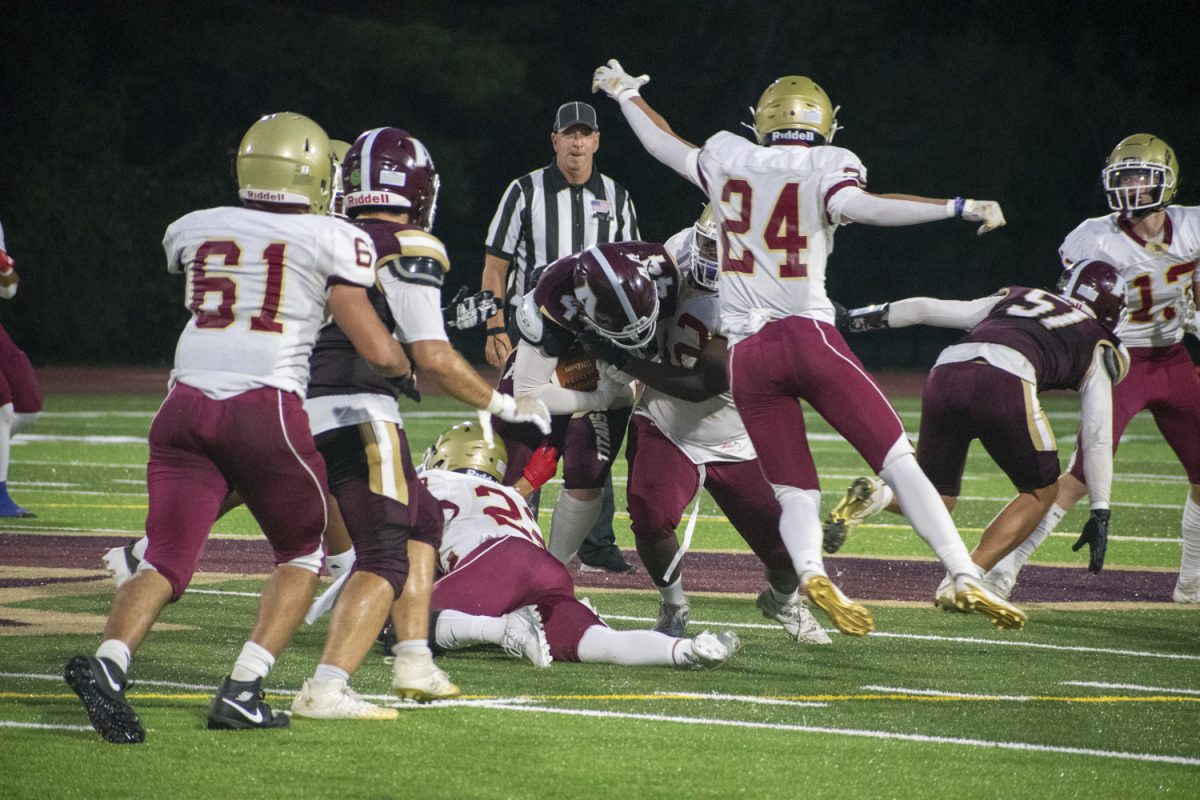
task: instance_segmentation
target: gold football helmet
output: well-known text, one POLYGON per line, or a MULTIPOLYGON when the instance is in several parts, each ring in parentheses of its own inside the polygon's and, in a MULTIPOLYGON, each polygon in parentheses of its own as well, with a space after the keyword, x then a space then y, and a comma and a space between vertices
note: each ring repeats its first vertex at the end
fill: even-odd
POLYGON ((1179 180, 1179 169, 1173 149, 1163 140, 1150 134, 1134 134, 1123 139, 1111 153, 1102 172, 1102 178, 1108 204, 1112 210, 1129 212, 1157 210, 1169 204, 1175 195, 1179 180))
POLYGON ((711 291, 717 291, 719 281, 718 230, 712 205, 710 202, 704 208, 700 216, 694 224, 691 251, 691 275, 696 284, 711 291))
POLYGON ((779 139, 805 141, 817 144, 830 144, 837 129, 836 114, 838 109, 834 107, 825 91, 811 79, 803 76, 784 76, 774 81, 763 93, 753 111, 754 122, 753 126, 760 144, 767 144, 779 139))
POLYGON ((333 187, 334 157, 329 138, 320 125, 305 116, 290 112, 265 116, 252 125, 243 138, 236 154, 236 172, 241 200, 261 203, 306 206, 310 213, 328 214, 333 187))
POLYGON ((462 422, 444 431, 425 453, 422 464, 424 469, 439 469, 490 477, 498 482, 502 481, 506 470, 507 452, 503 441, 497 436, 489 446, 478 424, 471 422, 462 422))
POLYGON ((330 140, 334 161, 334 174, 330 205, 330 213, 337 217, 346 217, 344 209, 344 190, 342 184, 342 163, 351 144, 342 140, 330 140))

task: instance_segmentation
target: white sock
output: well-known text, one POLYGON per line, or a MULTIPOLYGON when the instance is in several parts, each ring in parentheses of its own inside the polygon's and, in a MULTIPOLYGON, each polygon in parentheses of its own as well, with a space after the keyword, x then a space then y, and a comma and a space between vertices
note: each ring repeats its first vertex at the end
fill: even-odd
POLYGON ((794 591, 790 593, 785 593, 777 590, 772 586, 768 586, 769 590, 773 599, 780 604, 785 605, 793 601, 798 598, 798 591, 794 591))
POLYGON ((145 556, 148 546, 148 538, 145 536, 135 542, 132 548, 132 553, 135 558, 143 562, 145 561, 145 556))
POLYGON ((416 640, 403 640, 399 641, 393 646, 392 651, 395 656, 415 657, 423 655, 431 659, 432 655, 426 640, 422 639, 416 640))
POLYGON ((892 488, 899 503, 901 511, 922 539, 930 546, 949 574, 953 576, 966 575, 978 577, 981 572, 971 559, 943 501, 910 452, 896 458, 878 474, 892 488))
POLYGON ((582 543, 595 524, 600 515, 603 497, 599 495, 591 500, 579 500, 563 489, 558 496, 551 523, 551 537, 547 550, 565 565, 574 557, 582 543))
POLYGON ((14 436, 32 427, 36 422, 40 416, 40 412, 22 413, 14 411, 11 428, 11 435, 14 436))
POLYGON ((246 641, 235 663, 230 677, 233 681, 246 682, 267 677, 275 661, 275 656, 263 647, 252 641, 246 641))
POLYGON ((617 631, 602 625, 593 625, 586 630, 576 648, 580 662, 614 664, 630 666, 676 666, 691 650, 691 640, 674 638, 651 630, 617 631))
POLYGON ((1014 576, 1018 574, 1036 549, 1044 542, 1066 514, 1067 510, 1055 503, 1050 508, 1028 538, 993 567, 993 571, 1008 573, 1014 576))
POLYGON ((7 482, 10 459, 11 432, 13 420, 13 404, 10 402, 0 406, 0 483, 7 482))
POLYGON ((1189 495, 1184 507, 1181 529, 1182 535, 1182 553, 1180 569, 1180 577, 1184 580, 1188 580, 1200 574, 1200 508, 1189 495))
POLYGON ((688 599, 683 589, 682 575, 669 585, 662 587, 658 587, 662 597, 663 601, 671 605, 682 606, 688 606, 688 599))
POLYGON ((477 616, 454 610, 444 610, 438 613, 434 635, 437 645, 444 649, 451 650, 478 644, 501 644, 506 624, 504 617, 477 616))
POLYGON ((115 663, 127 675, 131 661, 131 653, 128 647, 123 641, 115 639, 108 639, 103 641, 97 649, 95 654, 95 658, 105 658, 115 663))
POLYGON ((327 682, 331 680, 339 680, 344 683, 348 683, 349 679, 349 673, 343 669, 327 664, 321 663, 316 667, 311 680, 318 682, 327 682))
POLYGON ((781 537, 795 569, 802 582, 813 574, 826 575, 821 552, 823 537, 819 513, 821 493, 817 490, 802 490, 795 487, 772 484, 773 491, 781 506, 782 512, 779 525, 781 537))
POLYGON ((352 568, 356 558, 355 549, 352 547, 342 553, 334 554, 327 554, 326 559, 326 566, 331 577, 336 580, 345 572, 352 568))

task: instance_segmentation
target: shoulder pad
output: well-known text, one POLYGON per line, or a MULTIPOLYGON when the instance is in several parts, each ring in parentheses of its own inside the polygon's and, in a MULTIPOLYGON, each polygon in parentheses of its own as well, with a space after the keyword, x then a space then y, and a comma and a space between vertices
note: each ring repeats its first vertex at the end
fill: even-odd
POLYGON ((440 263, 434 258, 427 256, 393 255, 380 260, 379 265, 380 270, 386 269, 399 280, 410 283, 441 288, 443 281, 444 271, 440 263))
POLYGON ((536 346, 540 346, 544 335, 545 327, 545 321, 537 307, 531 292, 523 296, 521 303, 516 306, 515 311, 517 328, 521 338, 536 346))
POLYGON ((436 261, 444 272, 449 272, 450 265, 445 246, 437 237, 421 229, 408 229, 396 232, 395 236, 400 246, 401 255, 408 256, 429 257, 436 261))

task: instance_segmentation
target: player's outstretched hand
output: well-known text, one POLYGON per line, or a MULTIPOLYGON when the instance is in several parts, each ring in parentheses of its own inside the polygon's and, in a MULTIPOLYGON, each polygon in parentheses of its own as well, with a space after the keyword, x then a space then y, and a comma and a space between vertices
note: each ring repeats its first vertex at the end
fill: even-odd
POLYGON ((491 403, 485 410, 495 416, 507 422, 518 423, 531 423, 537 426, 543 435, 549 435, 551 426, 550 421, 550 414, 544 402, 536 398, 528 396, 518 398, 494 391, 491 403))
POLYGON ((443 311, 444 320, 448 327, 465 330, 481 325, 498 311, 499 306, 492 291, 485 290, 469 296, 467 286, 462 286, 443 311))
POLYGON ((602 91, 611 98, 618 101, 639 95, 640 87, 650 81, 649 76, 644 74, 636 77, 630 76, 616 59, 610 59, 605 66, 598 67, 594 72, 592 84, 592 92, 602 91))
POLYGON ((1108 525, 1111 511, 1107 509, 1092 509, 1090 517, 1077 541, 1072 546, 1072 551, 1078 551, 1086 544, 1089 548, 1089 572, 1098 573, 1102 570, 1105 558, 1108 534, 1108 525))
POLYGON ((557 471, 559 456, 559 451, 548 443, 544 443, 532 453, 528 462, 523 471, 523 476, 535 490, 554 477, 557 471))
POLYGON ((1006 221, 1000 206, 997 201, 966 199, 963 205, 962 218, 968 221, 984 223, 977 229, 977 235, 981 235, 997 228, 1005 225, 1006 221))

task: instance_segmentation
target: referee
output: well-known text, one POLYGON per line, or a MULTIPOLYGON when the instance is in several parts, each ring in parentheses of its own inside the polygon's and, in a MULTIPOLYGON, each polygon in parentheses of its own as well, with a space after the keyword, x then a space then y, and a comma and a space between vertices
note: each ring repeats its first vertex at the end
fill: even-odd
MULTIPOLYGON (((619 184, 593 167, 600 139, 595 108, 584 102, 568 102, 558 108, 551 137, 555 158, 552 163, 513 180, 506 189, 490 225, 487 237, 482 287, 505 299, 500 311, 488 321, 486 352, 487 362, 502 371, 518 335, 513 314, 509 313, 533 287, 535 269, 599 243, 639 239, 635 210, 628 192, 619 184)), ((579 551, 584 567, 620 572, 632 569, 623 559, 612 532, 613 498, 610 479, 604 490, 604 502, 599 521, 579 551)))

